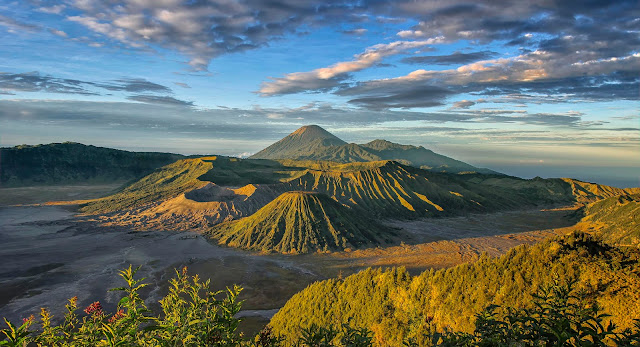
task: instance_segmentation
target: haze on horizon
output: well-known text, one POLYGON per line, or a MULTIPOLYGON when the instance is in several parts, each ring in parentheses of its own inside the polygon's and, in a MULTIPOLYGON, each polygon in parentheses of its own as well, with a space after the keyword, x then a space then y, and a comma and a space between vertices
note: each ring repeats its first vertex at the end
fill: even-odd
POLYGON ((497 4, 492 1, 397 1, 213 0, 191 1, 169 0, 59 0, 3 1, 0 13, 0 146, 70 141, 122 149, 198 154, 247 155, 258 151, 303 125, 318 124, 348 142, 364 143, 379 138, 405 144, 420 145, 471 164, 523 177, 570 177, 623 187, 640 186, 640 117, 638 110, 640 78, 640 9, 635 1, 519 1, 497 4))

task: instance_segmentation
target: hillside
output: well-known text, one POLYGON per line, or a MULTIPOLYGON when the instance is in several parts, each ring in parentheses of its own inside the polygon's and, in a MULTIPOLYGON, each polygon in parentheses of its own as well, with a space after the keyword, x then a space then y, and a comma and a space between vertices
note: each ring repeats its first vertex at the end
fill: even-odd
POLYGON ((383 227, 361 215, 356 214, 324 194, 295 191, 284 193, 249 217, 216 225, 208 234, 219 241, 218 243, 249 250, 286 253, 305 253, 317 251, 342 250, 349 248, 359 248, 391 242, 392 233, 383 227))
POLYGON ((611 197, 603 200, 597 201, 585 207, 583 211, 584 215, 581 223, 585 228, 604 240, 606 242, 614 244, 633 246, 640 246, 640 194, 631 194, 611 197))
POLYGON ((302 127, 284 138, 250 157, 254 159, 283 159, 329 161, 342 163, 390 160, 397 161, 407 165, 418 167, 437 172, 463 173, 470 172, 476 172, 488 174, 498 174, 490 169, 478 168, 463 162, 436 153, 423 147, 396 144, 385 140, 375 140, 366 144, 360 145, 343 141, 320 127, 315 125, 302 127))
POLYGON ((34 185, 51 185, 77 183, 101 183, 136 179, 150 173, 157 168, 171 163, 185 157, 178 154, 146 152, 132 152, 75 143, 65 142, 31 146, 23 145, 10 148, 0 148, 0 186, 5 187, 12 187, 34 185))
POLYGON ((405 338, 412 337, 418 339, 430 331, 429 325, 440 330, 445 328, 469 332, 473 329, 474 317, 490 304, 514 307, 526 307, 531 304, 532 295, 542 286, 556 280, 563 284, 575 278, 577 289, 585 290, 588 300, 597 302, 616 324, 623 328, 632 326, 634 318, 640 317, 640 293, 636 290, 640 284, 640 251, 636 249, 622 249, 602 244, 585 234, 573 234, 543 242, 534 246, 520 246, 497 258, 482 257, 476 262, 438 271, 429 270, 417 276, 411 276, 403 268, 366 270, 343 279, 332 279, 314 283, 293 297, 272 319, 270 324, 274 332, 294 341, 301 336, 301 330, 313 324, 321 326, 338 326, 343 323, 371 329, 377 346, 400 346, 405 338))
POLYGON ((199 177, 213 168, 212 162, 217 158, 213 157, 205 157, 194 159, 184 159, 163 167, 148 175, 136 182, 130 185, 120 192, 109 196, 92 201, 84 205, 81 210, 88 213, 103 213, 116 211, 139 206, 151 203, 157 203, 166 199, 174 197, 180 194, 206 185, 206 182, 200 181, 199 177))
POLYGON ((347 143, 320 127, 315 125, 311 125, 302 127, 273 144, 250 157, 256 159, 298 159, 306 155, 328 147, 346 145, 347 143))
POLYGON ((134 224, 141 229, 159 227, 181 230, 192 228, 208 228, 219 223, 251 215, 283 193, 291 191, 304 191, 322 193, 350 208, 355 213, 373 218, 415 218, 456 215, 573 204, 577 202, 584 203, 621 194, 626 194, 630 191, 567 179, 538 179, 528 180, 501 175, 466 174, 462 175, 432 172, 390 161, 361 162, 341 164, 329 162, 284 160, 280 161, 213 157, 182 160, 167 166, 133 184, 120 193, 87 203, 82 210, 89 213, 107 213, 120 211, 117 223, 134 224), (136 209, 134 213, 129 213, 129 209, 136 209))

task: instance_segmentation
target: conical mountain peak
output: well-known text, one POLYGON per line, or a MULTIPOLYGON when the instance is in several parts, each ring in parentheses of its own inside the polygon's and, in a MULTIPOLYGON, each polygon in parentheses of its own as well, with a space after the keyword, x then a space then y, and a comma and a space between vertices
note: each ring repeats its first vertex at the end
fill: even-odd
POLYGON ((324 139, 329 139, 339 143, 341 145, 347 143, 337 137, 321 127, 317 125, 308 125, 301 127, 292 133, 287 137, 301 137, 307 140, 324 139))
POLYGON ((330 161, 343 163, 388 160, 394 160, 409 165, 433 171, 454 173, 465 172, 476 172, 492 174, 497 173, 487 169, 481 169, 460 161, 436 153, 421 146, 404 145, 381 139, 377 139, 365 144, 347 143, 319 126, 315 125, 308 125, 300 128, 270 146, 250 157, 252 159, 285 159, 330 161))
POLYGON ((286 159, 303 157, 306 155, 311 155, 320 149, 335 146, 342 146, 347 144, 347 143, 319 126, 315 125, 308 125, 300 128, 268 147, 252 156, 253 159, 286 159))
POLYGON ((326 195, 317 192, 297 191, 284 193, 252 215, 238 220, 220 224, 212 228, 209 235, 217 239, 219 243, 250 250, 286 253, 305 253, 318 251, 339 250, 376 245, 389 238, 389 231, 384 227, 364 216, 359 215, 326 195))

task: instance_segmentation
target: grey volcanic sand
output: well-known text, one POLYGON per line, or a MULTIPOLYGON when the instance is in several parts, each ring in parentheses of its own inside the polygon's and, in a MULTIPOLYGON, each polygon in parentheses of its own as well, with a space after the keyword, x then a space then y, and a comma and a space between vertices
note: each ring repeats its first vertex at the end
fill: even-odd
POLYGON ((174 275, 174 269, 187 265, 191 273, 212 281, 215 290, 238 284, 245 288, 240 297, 245 301, 241 315, 246 321, 243 329, 248 336, 254 335, 289 298, 312 282, 341 274, 348 275, 370 266, 406 266, 414 271, 451 266, 473 260, 483 251, 496 256, 519 244, 538 242, 550 236, 565 232, 563 228, 574 224, 573 210, 540 211, 534 210, 407 221, 388 221, 389 225, 396 227, 408 237, 406 245, 324 254, 310 254, 297 256, 265 255, 214 245, 195 232, 157 231, 131 231, 129 227, 101 225, 90 217, 76 216, 71 207, 57 206, 14 206, 0 208, 0 315, 15 322, 32 314, 38 315, 40 307, 47 307, 60 319, 68 298, 78 296, 80 309, 94 301, 99 301, 112 313, 120 295, 106 290, 124 285, 117 272, 129 265, 143 265, 139 273, 151 284, 143 294, 151 308, 158 308, 157 302, 166 292, 168 279, 174 275))
MULTIPOLYGON (((117 272, 130 264, 143 266, 139 274, 154 284, 149 287, 147 303, 153 305, 165 294, 167 279, 174 274, 173 269, 185 265, 205 279, 211 277, 216 290, 237 283, 246 287, 241 298, 247 299, 246 309, 274 309, 282 306, 290 296, 311 282, 320 279, 309 271, 294 264, 283 257, 264 256, 213 245, 197 234, 189 232, 131 232, 126 229, 105 228, 87 220, 74 217, 74 213, 60 206, 0 207, 0 316, 16 321, 31 314, 38 315, 40 307, 47 307, 60 318, 67 299, 78 295, 80 309, 94 301, 101 301, 108 310, 114 308, 120 296, 115 292, 106 293, 109 288, 123 286, 117 272), (274 287, 268 283, 276 277, 280 285, 274 287)), ((243 315, 263 316, 265 312, 249 311, 243 315)))

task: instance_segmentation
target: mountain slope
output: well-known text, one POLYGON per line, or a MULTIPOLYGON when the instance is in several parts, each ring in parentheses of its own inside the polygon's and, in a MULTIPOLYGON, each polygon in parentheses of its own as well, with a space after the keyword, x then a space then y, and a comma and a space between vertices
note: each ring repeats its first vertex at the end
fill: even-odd
POLYGON ((408 145, 402 145, 379 139, 360 146, 370 152, 384 160, 396 160, 405 164, 433 171, 448 172, 476 172, 490 174, 497 174, 494 171, 475 167, 466 163, 436 153, 421 146, 419 147, 408 145))
POLYGON ((462 175, 433 172, 389 161, 345 163, 281 160, 283 161, 207 157, 180 161, 165 167, 135 183, 118 194, 87 203, 82 211, 92 213, 106 213, 120 211, 118 223, 134 223, 141 228, 161 227, 182 230, 192 228, 207 228, 219 223, 251 215, 281 194, 290 191, 304 191, 322 193, 350 208, 355 213, 373 218, 418 218, 436 216, 454 216, 464 214, 586 203, 621 194, 630 194, 632 190, 625 190, 568 179, 535 179, 529 180, 500 175, 466 174, 462 175), (135 213, 128 212, 135 208, 135 213))
POLYGON ((163 167, 148 175, 115 194, 86 203, 80 210, 87 213, 101 213, 112 212, 140 206, 145 204, 158 203, 166 199, 175 197, 185 192, 205 186, 207 182, 202 181, 198 178, 211 170, 213 166, 212 162, 217 158, 214 157, 204 157, 195 159, 184 159, 163 167))
POLYGON ((63 184, 89 182, 106 182, 138 178, 150 173, 155 169, 183 158, 185 156, 168 153, 140 152, 132 152, 75 143, 66 142, 32 146, 23 145, 10 148, 0 148, 0 183, 6 187, 51 184, 63 184))
POLYGON ((457 173, 466 172, 476 172, 490 174, 498 174, 492 170, 477 168, 468 164, 433 152, 423 147, 396 144, 385 140, 375 140, 366 144, 360 145, 352 143, 348 144, 316 125, 302 127, 279 141, 250 157, 254 159, 283 159, 329 161, 342 163, 355 162, 364 162, 386 160, 393 160, 409 165, 433 171, 457 173))
POLYGON ((284 193, 251 216, 235 221, 223 223, 214 227, 208 234, 222 244, 257 251, 274 251, 282 253, 305 253, 317 251, 340 250, 347 248, 360 248, 367 245, 376 245, 386 241, 390 241, 391 234, 379 225, 360 215, 356 214, 324 194, 296 191, 284 193))
POLYGON ((477 314, 490 304, 512 307, 526 307, 531 304, 532 295, 542 286, 557 281, 564 283, 576 279, 576 290, 584 290, 590 300, 597 302, 604 312, 612 315, 611 320, 623 329, 634 325, 633 318, 640 317, 640 296, 637 289, 640 285, 640 251, 636 249, 623 249, 602 244, 585 234, 574 234, 542 242, 534 246, 518 246, 495 260, 485 255, 475 262, 437 271, 429 270, 413 277, 403 268, 384 270, 365 270, 344 279, 332 279, 314 283, 291 298, 271 320, 270 325, 275 333, 293 340, 300 336, 301 330, 313 324, 321 326, 339 326, 344 323, 367 328, 373 332, 375 346, 401 346, 404 339, 410 337, 419 338, 433 327, 441 330, 445 328, 470 332, 477 314))
POLYGON ((333 146, 339 146, 346 145, 347 143, 320 127, 315 125, 303 126, 287 136, 252 156, 251 159, 296 159, 304 157, 308 153, 312 153, 320 149, 333 146))
POLYGON ((640 194, 632 194, 615 196, 602 200, 590 204, 584 208, 584 216, 581 222, 587 230, 589 230, 600 237, 606 242, 619 245, 634 246, 640 246, 640 194))

